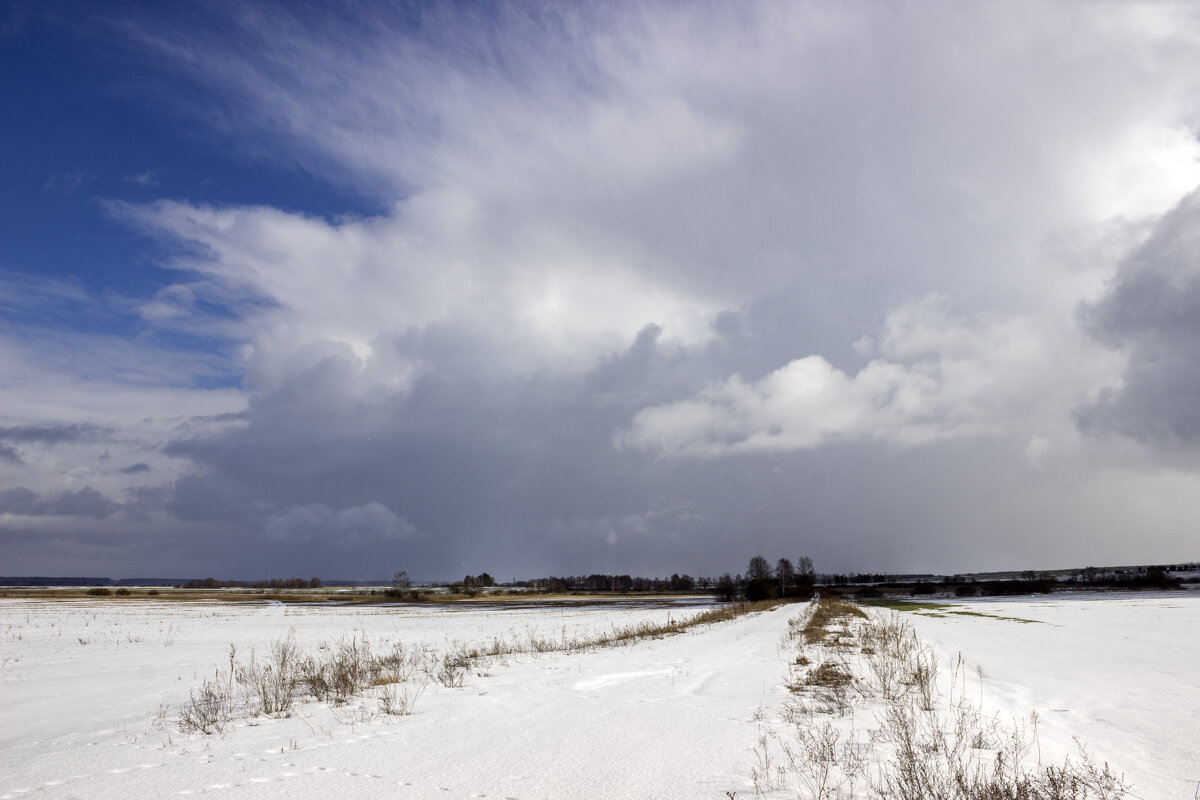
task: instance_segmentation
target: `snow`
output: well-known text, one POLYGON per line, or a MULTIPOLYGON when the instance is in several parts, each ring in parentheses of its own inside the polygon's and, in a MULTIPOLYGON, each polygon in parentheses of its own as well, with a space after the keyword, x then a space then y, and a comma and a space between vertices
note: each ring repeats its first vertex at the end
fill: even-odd
POLYGON ((1039 716, 1039 739, 1046 758, 1074 755, 1076 735, 1099 761, 1107 761, 1133 785, 1132 791, 1145 800, 1192 800, 1200 787, 1200 596, 1192 592, 1097 594, 956 602, 952 609, 987 614, 991 617, 907 615, 921 640, 937 649, 941 665, 948 665, 961 652, 971 688, 977 686, 976 668, 983 669, 983 705, 1008 720, 1026 720, 1034 710, 1039 716), (1025 623, 995 617, 1013 617, 1036 621, 1025 623))
POLYGON ((574 654, 518 655, 493 663, 459 690, 430 684, 410 717, 386 717, 372 700, 338 709, 308 702, 296 718, 244 720, 223 736, 183 736, 174 726, 153 724, 161 704, 174 716, 190 690, 225 663, 230 642, 243 654, 291 631, 308 649, 345 635, 449 647, 455 642, 542 636, 571 638, 645 620, 666 621, 695 613, 695 609, 652 606, 487 609, 190 606, 110 601, 96 604, 8 603, 0 604, 0 627, 4 633, 1 797, 163 797, 220 791, 226 797, 361 797, 366 791, 398 797, 692 797, 742 785, 745 749, 752 743, 759 699, 774 690, 782 672, 774 646, 788 612, 781 610, 662 639, 574 654))
MULTIPOLYGON (((228 662, 230 643, 243 657, 290 633, 307 652, 339 638, 450 647, 457 643, 536 637, 572 638, 638 622, 691 615, 696 609, 639 604, 574 607, 392 607, 189 604, 120 600, 69 602, 0 600, 0 799, 174 797, 214 793, 224 798, 490 797, 494 798, 699 797, 754 796, 750 776, 763 720, 776 717, 787 699, 788 655, 780 643, 788 621, 804 609, 794 605, 658 639, 576 653, 516 654, 480 666, 458 690, 430 683, 410 717, 385 716, 371 697, 338 708, 307 701, 289 719, 245 718, 220 736, 182 735, 172 721, 190 691, 228 662)), ((977 688, 976 666, 983 668, 983 705, 1001 715, 1022 720, 1038 710, 1041 747, 1047 754, 1072 752, 1072 735, 1080 734, 1093 754, 1125 773, 1142 799, 1192 798, 1200 775, 1200 597, 1193 593, 961 602, 953 608, 992 616, 906 614, 922 638, 937 649, 944 668, 961 652, 977 688), (1036 619, 1028 624, 995 617, 1036 619)))

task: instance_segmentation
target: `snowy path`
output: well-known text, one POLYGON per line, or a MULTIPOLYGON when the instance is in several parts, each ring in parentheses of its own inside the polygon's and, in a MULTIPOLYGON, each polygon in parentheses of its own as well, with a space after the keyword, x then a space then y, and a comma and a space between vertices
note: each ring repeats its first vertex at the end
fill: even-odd
POLYGON ((626 648, 535 661, 496 671, 494 676, 471 686, 484 694, 457 696, 451 720, 422 720, 413 738, 428 740, 406 753, 416 775, 440 775, 439 780, 416 786, 415 796, 431 796, 430 789, 445 787, 461 796, 488 791, 498 796, 575 798, 614 797, 724 797, 725 790, 743 790, 757 730, 754 714, 760 702, 773 703, 782 696, 785 670, 774 647, 796 606, 626 648), (459 764, 462 770, 445 770, 446 764, 459 764), (438 731, 452 733, 441 744, 438 731))
MULTIPOLYGON (((304 718, 246 720, 222 737, 183 737, 168 726, 156 729, 147 720, 159 701, 129 673, 139 662, 122 665, 120 673, 101 672, 94 698, 72 718, 61 711, 39 716, 6 664, 3 686, 5 759, 0 772, 0 797, 97 798, 164 797, 212 794, 230 798, 467 797, 519 798, 724 798, 726 790, 745 795, 757 729, 756 708, 781 702, 786 671, 776 647, 787 622, 801 607, 790 606, 669 637, 585 653, 513 657, 469 678, 464 689, 430 686, 409 718, 377 715, 373 701, 340 710, 312 703, 301 708, 304 718)), ((104 669, 103 660, 71 669, 48 669, 68 695, 88 680, 88 668, 104 669)), ((29 686, 54 706, 54 682, 29 686)), ((72 657, 86 660, 104 652, 76 646, 72 657)), ((147 657, 171 657, 173 650, 159 648, 147 657)), ((21 650, 8 640, 5 653, 21 650)))

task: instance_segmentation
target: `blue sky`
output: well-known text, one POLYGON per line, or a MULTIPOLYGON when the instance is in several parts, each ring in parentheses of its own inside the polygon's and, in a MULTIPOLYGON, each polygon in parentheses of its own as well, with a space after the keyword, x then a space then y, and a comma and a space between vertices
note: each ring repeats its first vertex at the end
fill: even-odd
POLYGON ((842 4, 815 0, 793 4, 111 4, 13 5, 0 22, 4 122, 0 282, 0 547, 8 573, 362 577, 613 572, 709 574, 737 568, 751 555, 810 557, 831 570, 940 571, 1195 559, 1200 429, 1195 410, 1200 282, 1193 259, 1200 178, 1200 21, 1192 4, 842 4))
MULTIPOLYGON (((198 203, 266 205, 317 215, 367 214, 379 206, 347 185, 321 181, 298 164, 252 157, 235 137, 218 135, 180 107, 220 101, 180 72, 159 68, 114 30, 131 18, 154 11, 155 4, 62 4, 51 11, 17 3, 9 13, 0 58, 0 72, 9 77, 0 88, 7 119, 4 129, 3 236, 4 270, 27 275, 64 280, 91 292, 148 295, 176 280, 172 272, 163 268, 163 249, 112 216, 109 202, 147 203, 161 197, 185 197, 198 203)), ((69 319, 32 313, 14 317, 34 326, 44 324, 132 335, 146 328, 127 315, 100 315, 73 308, 69 319)))

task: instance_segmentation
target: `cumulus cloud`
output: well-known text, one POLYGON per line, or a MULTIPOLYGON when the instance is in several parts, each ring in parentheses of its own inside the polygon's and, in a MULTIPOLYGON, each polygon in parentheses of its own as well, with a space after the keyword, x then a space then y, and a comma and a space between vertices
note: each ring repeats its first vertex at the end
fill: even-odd
MULTIPOLYGON (((830 568, 939 569, 1012 565, 1020 540, 1056 563, 1137 560, 1122 527, 1147 519, 1155 554, 1171 553, 1183 536, 1162 518, 1120 507, 1111 488, 1126 480, 1167 507, 1190 509, 1188 475, 1167 480, 1113 472, 1102 444, 1080 436, 1070 413, 1080 406, 1083 429, 1145 432, 1156 413, 1181 441, 1191 436, 1186 379, 1158 356, 1188 368, 1190 273, 1174 251, 1187 252, 1191 210, 1154 222, 1199 182, 1197 20, 1176 4, 749 4, 539 7, 493 3, 486 13, 440 4, 399 20, 380 10, 361 17, 259 4, 211 7, 181 19, 168 6, 133 9, 106 29, 146 63, 194 81, 183 114, 222 148, 304 171, 365 199, 373 213, 340 216, 175 197, 148 203, 105 203, 113 218, 150 238, 173 279, 147 296, 121 298, 110 311, 139 331, 136 339, 55 328, 1 327, 0 402, 24 465, 0 458, 0 477, 55 498, 68 480, 132 498, 121 523, 152 520, 175 541, 238 543, 257 564, 314 560, 355 572, 379 568, 378 547, 415 575, 591 570, 720 572, 744 561, 746 548, 796 557, 801 546, 830 568), (57 426, 103 426, 103 445, 124 468, 91 471, 99 439, 52 440, 57 426), (1079 329, 1079 301, 1099 296, 1116 269, 1116 280, 1079 329)), ((88 309, 99 299, 71 285, 21 294, 40 308, 88 309)))
POLYGON ((1200 305, 1200 192, 1193 192, 1159 222, 1147 240, 1124 260, 1102 298, 1080 310, 1086 328, 1104 344, 1122 350, 1129 359, 1120 383, 1106 389, 1096 401, 1078 409, 1079 425, 1088 433, 1126 435, 1155 448, 1196 452, 1200 447, 1200 305))
POLYGON ((877 341, 864 335, 855 345, 863 356, 877 355, 852 375, 816 354, 798 358, 751 383, 738 375, 707 387, 689 399, 643 409, 617 438, 618 445, 649 449, 665 455, 715 456, 751 452, 816 448, 833 441, 877 440, 903 446, 925 444, 947 438, 1001 433, 1023 417, 1021 406, 1066 377, 1078 377, 1052 360, 1055 354, 1043 334, 1024 319, 963 319, 950 316, 937 297, 890 312, 877 341))
MULTIPOLYGON (((1200 178, 1196 143, 1176 109, 1189 51, 1176 47, 1158 12, 1034 4, 1022 15, 947 6, 940 15, 899 7, 879 17, 867 7, 761 4, 699 12, 653 5, 601 17, 584 10, 529 15, 501 5, 496 19, 426 17, 419 33, 381 17, 368 30, 345 30, 345 20, 299 25, 278 9, 240 13, 235 36, 202 25, 185 31, 143 23, 132 32, 229 101, 244 135, 282 137, 328 170, 382 195, 391 209, 372 218, 329 220, 262 207, 212 208, 179 201, 113 208, 121 218, 184 251, 168 263, 202 279, 170 287, 145 306, 146 316, 169 326, 197 323, 192 292, 206 291, 245 324, 234 335, 247 343, 254 386, 270 386, 293 351, 323 340, 344 343, 365 359, 379 334, 461 317, 528 334, 526 346, 509 354, 521 369, 552 354, 594 358, 653 321, 671 338, 696 342, 714 314, 784 291, 822 340, 851 341, 898 303, 938 290, 1003 306, 1026 301, 1029 282, 1061 281, 1031 255, 1052 230, 1162 210, 1200 178), (1171 69, 1149 54, 1171 51, 1171 69), (1010 47, 1013 36, 1024 40, 1019 58, 1010 47), (848 62, 848 51, 877 54, 848 62), (338 46, 352 32, 359 47, 338 46), (1063 37, 1086 44, 1064 50, 1063 37)), ((402 383, 415 364, 396 364, 380 378, 402 383)))

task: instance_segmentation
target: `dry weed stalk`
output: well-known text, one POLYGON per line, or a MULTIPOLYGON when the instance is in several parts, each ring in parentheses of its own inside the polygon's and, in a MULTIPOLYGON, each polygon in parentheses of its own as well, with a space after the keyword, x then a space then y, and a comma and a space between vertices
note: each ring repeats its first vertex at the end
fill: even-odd
POLYGON ((274 641, 264 661, 252 650, 248 663, 238 662, 236 647, 230 645, 228 670, 219 670, 189 695, 189 700, 181 709, 178 724, 183 732, 204 734, 223 733, 232 720, 239 716, 290 717, 297 699, 306 698, 341 707, 374 686, 385 686, 377 700, 386 715, 409 715, 430 679, 449 689, 463 687, 467 676, 481 660, 519 653, 575 652, 679 633, 696 626, 723 621, 773 607, 774 601, 718 607, 681 620, 669 615, 665 623, 640 622, 593 636, 568 640, 565 629, 561 640, 540 637, 529 631, 527 642, 508 642, 498 637, 482 647, 457 644, 440 656, 428 647, 407 647, 399 642, 376 656, 368 639, 353 636, 332 646, 322 642, 314 654, 305 655, 291 637, 274 641), (234 682, 244 689, 244 705, 240 705, 234 691, 234 682), (418 676, 422 677, 414 689, 407 686, 418 676))
POLYGON ((886 616, 845 611, 846 604, 821 600, 791 622, 784 641, 799 648, 790 685, 794 693, 783 713, 790 726, 784 733, 761 734, 751 775, 758 796, 787 786, 801 799, 830 800, 851 796, 865 777, 870 796, 882 800, 1118 800, 1128 795, 1128 784, 1106 764, 1097 765, 1077 739, 1078 755, 1054 766, 1042 766, 1036 714, 1031 716, 1032 734, 1022 722, 1004 726, 967 698, 965 668, 961 654, 951 667, 949 696, 944 698, 937 691, 938 662, 932 650, 918 640, 910 625, 894 613, 886 616), (879 704, 869 742, 859 742, 853 721, 833 721, 872 701, 879 704), (771 756, 772 744, 783 754, 778 760, 771 756), (847 645, 857 643, 858 653, 850 654, 847 645), (1033 747, 1039 752, 1035 764, 1030 764, 1033 747))

